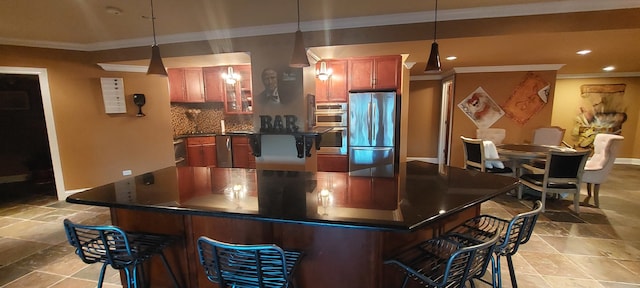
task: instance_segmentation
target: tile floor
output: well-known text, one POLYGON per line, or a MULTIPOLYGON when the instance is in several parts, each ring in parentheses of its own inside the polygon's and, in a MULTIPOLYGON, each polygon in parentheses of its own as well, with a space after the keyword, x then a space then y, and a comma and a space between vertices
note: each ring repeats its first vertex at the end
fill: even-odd
MULTIPOLYGON (((572 200, 547 200, 547 212, 541 215, 530 242, 522 246, 514 258, 519 287, 526 288, 559 288, 578 287, 601 288, 623 288, 640 287, 640 176, 640 166, 616 165, 607 183, 602 185, 600 198, 601 208, 596 208, 588 204, 582 203, 579 216, 572 212, 572 200)), ((0 186, 0 287, 63 287, 67 288, 84 287, 95 287, 100 265, 85 265, 73 252, 66 240, 61 222, 65 217, 77 222, 92 224, 106 224, 110 222, 108 209, 59 202, 48 187, 30 187, 26 193, 23 186, 4 184, 0 186)), ((482 205, 483 212, 505 218, 530 209, 533 199, 518 200, 510 196, 503 196, 482 205)), ((109 268, 104 287, 120 287, 118 273, 109 268)), ((505 261, 503 265, 503 275, 504 287, 511 287, 505 261)), ((587 197, 583 188, 582 201, 587 197)), ((479 287, 490 287, 479 282, 479 287)))

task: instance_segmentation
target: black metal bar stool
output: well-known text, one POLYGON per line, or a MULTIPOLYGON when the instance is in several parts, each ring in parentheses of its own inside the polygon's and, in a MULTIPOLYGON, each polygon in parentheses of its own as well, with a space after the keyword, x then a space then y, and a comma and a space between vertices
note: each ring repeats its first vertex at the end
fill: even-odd
POLYGON ((141 264, 155 255, 160 255, 164 265, 173 281, 175 287, 180 287, 165 257, 163 250, 177 239, 173 235, 147 234, 126 232, 116 226, 93 226, 76 224, 65 218, 64 225, 68 241, 76 250, 76 254, 86 263, 91 264, 99 262, 103 264, 98 282, 98 287, 102 287, 104 275, 107 265, 111 265, 115 269, 125 271, 127 287, 133 288, 144 287, 144 272, 141 264))
POLYGON ((224 243, 203 236, 199 238, 197 244, 201 263, 209 280, 214 283, 218 283, 222 287, 245 287, 268 288, 293 287, 293 275, 304 253, 298 251, 284 250, 273 244, 247 245, 224 243))
POLYGON ((495 246, 499 238, 499 234, 485 242, 454 233, 450 233, 425 241, 402 252, 395 257, 383 263, 387 264, 396 265, 406 274, 401 287, 405 287, 410 278, 427 287, 445 287, 449 288, 458 287, 465 287, 465 282, 470 281, 472 287, 475 287, 472 279, 486 270, 495 246))
POLYGON ((542 203, 538 199, 535 203, 531 211, 519 214, 514 217, 510 220, 506 220, 489 215, 479 215, 452 229, 447 233, 456 233, 461 234, 483 241, 494 237, 500 234, 500 239, 497 244, 494 252, 495 260, 492 256, 492 280, 495 284, 494 287, 502 287, 500 260, 500 256, 506 256, 511 280, 513 288, 517 288, 517 283, 513 264, 512 257, 518 250, 519 246, 529 241, 538 217, 542 209, 542 203))

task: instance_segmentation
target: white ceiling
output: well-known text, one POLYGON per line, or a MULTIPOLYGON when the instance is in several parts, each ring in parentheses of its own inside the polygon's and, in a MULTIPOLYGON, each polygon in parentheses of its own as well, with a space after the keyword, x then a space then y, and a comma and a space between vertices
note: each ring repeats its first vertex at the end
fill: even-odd
MULTIPOLYGON (((441 58, 454 54, 459 59, 454 62, 443 61, 444 68, 480 66, 549 64, 564 64, 560 74, 585 74, 602 73, 601 68, 607 65, 616 65, 616 73, 640 75, 640 0, 490 0, 442 1, 438 3, 438 30, 441 58), (610 10, 605 21, 549 22, 542 16, 560 13, 568 20, 585 13, 610 10), (475 19, 474 25, 486 25, 486 31, 475 27, 460 28, 470 19, 475 19), (576 56, 575 51, 589 48, 594 52, 587 56, 576 56), (531 18, 526 26, 518 21, 523 17, 531 18), (509 19, 514 22, 491 22, 495 19, 509 19), (510 26, 503 23, 519 23, 510 26)), ((147 46, 152 43, 149 1, 113 0, 2 0, 0 4, 0 44, 41 47, 88 51, 147 46)), ((296 0, 154 0, 158 44, 163 44, 236 37, 291 33, 296 30, 296 0)), ((367 27, 389 27, 395 25, 426 23, 434 21, 434 0, 322 0, 300 0, 301 31, 306 32, 367 27)), ((424 31, 424 38, 410 41, 375 43, 354 46, 310 47, 311 52, 323 58, 355 56, 362 53, 381 54, 409 54, 407 62, 417 62, 411 75, 421 75, 433 36, 432 31, 424 31)))

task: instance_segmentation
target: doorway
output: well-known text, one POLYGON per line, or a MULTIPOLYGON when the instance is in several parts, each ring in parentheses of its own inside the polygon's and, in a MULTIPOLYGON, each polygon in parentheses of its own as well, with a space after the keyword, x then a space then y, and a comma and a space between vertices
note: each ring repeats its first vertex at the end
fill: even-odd
POLYGON ((58 144, 53 114, 47 71, 45 68, 5 67, 7 66, 0 66, 0 74, 30 75, 34 75, 38 77, 38 81, 42 103, 42 109, 43 109, 48 145, 44 152, 40 152, 51 158, 51 164, 57 197, 60 201, 66 197, 58 144), (49 153, 46 155, 47 149, 49 153))

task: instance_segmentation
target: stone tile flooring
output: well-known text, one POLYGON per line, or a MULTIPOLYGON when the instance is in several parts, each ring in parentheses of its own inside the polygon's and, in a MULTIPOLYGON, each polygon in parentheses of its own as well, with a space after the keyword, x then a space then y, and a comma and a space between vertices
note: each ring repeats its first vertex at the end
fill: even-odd
MULTIPOLYGON (((602 185, 600 198, 601 208, 585 203, 587 197, 583 187, 579 216, 574 213, 571 200, 547 200, 547 212, 540 216, 530 243, 524 244, 514 258, 519 288, 564 288, 573 287, 606 288, 640 288, 640 176, 640 166, 626 165, 616 165, 607 182, 602 185)), ((100 265, 87 265, 80 260, 66 241, 61 219, 69 218, 76 222, 102 225, 110 222, 108 209, 74 204, 57 201, 54 192, 48 187, 24 187, 12 184, 1 184, 0 189, 0 287, 63 287, 68 288, 96 286, 100 265)), ((530 209, 534 199, 530 198, 521 200, 505 195, 482 205, 483 213, 505 218, 530 209)), ((121 287, 118 272, 108 268, 104 287, 121 287)), ((505 260, 502 266, 504 287, 511 287, 505 260)), ((483 283, 477 283, 479 287, 491 287, 483 283)))

